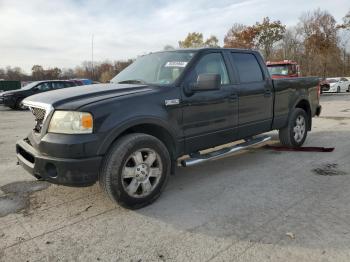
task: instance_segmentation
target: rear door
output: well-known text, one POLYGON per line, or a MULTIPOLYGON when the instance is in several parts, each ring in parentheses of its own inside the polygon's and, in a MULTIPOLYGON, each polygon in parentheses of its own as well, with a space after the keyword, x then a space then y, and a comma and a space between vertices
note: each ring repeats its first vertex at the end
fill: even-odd
POLYGON ((238 111, 239 109, 238 118, 238 136, 242 138, 265 132, 270 130, 273 118, 273 96, 272 83, 270 79, 266 74, 260 64, 262 59, 253 53, 234 51, 231 54, 231 62, 236 70, 239 78, 238 92, 239 100, 238 111))
POLYGON ((220 51, 204 52, 190 71, 185 80, 183 86, 182 102, 183 108, 183 129, 185 140, 186 150, 188 153, 226 143, 235 139, 237 134, 237 123, 238 99, 237 95, 232 87, 232 83, 230 73, 228 69, 229 62, 220 51), (185 89, 196 82, 199 74, 207 74, 205 73, 216 74, 220 74, 221 78, 221 86, 219 90, 198 91, 191 94, 186 93, 185 89))

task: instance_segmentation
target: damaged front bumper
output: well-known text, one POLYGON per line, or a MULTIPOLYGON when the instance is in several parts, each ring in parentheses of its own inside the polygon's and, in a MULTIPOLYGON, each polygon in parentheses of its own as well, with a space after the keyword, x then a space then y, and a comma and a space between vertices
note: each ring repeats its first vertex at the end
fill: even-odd
POLYGON ((96 157, 73 159, 69 159, 46 156, 41 154, 31 146, 28 139, 17 141, 16 148, 17 158, 20 165, 27 171, 38 179, 47 181, 51 183, 69 186, 88 186, 92 185, 97 181, 99 169, 102 158, 98 156, 96 157))

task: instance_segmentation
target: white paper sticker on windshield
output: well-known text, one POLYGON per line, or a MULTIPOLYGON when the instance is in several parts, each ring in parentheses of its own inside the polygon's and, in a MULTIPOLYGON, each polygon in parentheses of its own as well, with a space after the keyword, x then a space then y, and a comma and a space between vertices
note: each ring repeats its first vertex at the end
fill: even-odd
POLYGON ((166 67, 184 67, 186 66, 188 62, 178 61, 170 61, 166 63, 165 66, 166 67))

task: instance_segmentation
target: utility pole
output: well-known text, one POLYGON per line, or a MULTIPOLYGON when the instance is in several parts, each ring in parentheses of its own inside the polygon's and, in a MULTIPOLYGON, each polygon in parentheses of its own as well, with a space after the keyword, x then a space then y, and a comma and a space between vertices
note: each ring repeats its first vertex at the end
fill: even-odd
POLYGON ((94 35, 92 34, 91 50, 91 70, 92 68, 91 73, 91 80, 94 80, 94 35))

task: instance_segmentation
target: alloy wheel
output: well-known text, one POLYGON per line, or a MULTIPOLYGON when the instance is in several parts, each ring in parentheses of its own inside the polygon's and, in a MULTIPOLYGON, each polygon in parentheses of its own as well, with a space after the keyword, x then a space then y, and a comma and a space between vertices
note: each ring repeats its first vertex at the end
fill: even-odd
POLYGON ((136 151, 129 156, 124 165, 122 171, 121 177, 123 186, 128 195, 135 198, 142 198, 147 196, 151 194, 158 184, 162 175, 162 163, 160 157, 153 149, 145 148, 136 151))
POLYGON ((306 130, 306 123, 305 118, 301 115, 299 115, 296 119, 295 124, 293 130, 294 136, 294 140, 298 143, 299 143, 303 140, 306 130))

